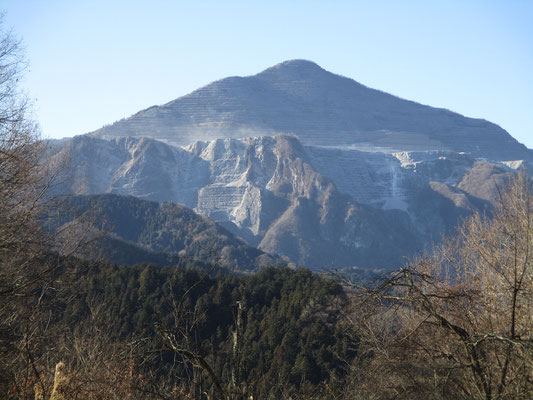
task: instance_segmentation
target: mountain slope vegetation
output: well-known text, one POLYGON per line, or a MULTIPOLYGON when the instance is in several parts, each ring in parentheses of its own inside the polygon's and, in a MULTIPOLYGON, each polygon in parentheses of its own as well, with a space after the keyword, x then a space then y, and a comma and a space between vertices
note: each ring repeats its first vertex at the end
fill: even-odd
POLYGON ((187 263, 187 259, 196 263, 215 264, 221 268, 238 271, 252 271, 271 265, 285 264, 280 257, 267 254, 246 244, 240 239, 208 219, 200 216, 187 207, 171 203, 160 203, 138 199, 132 196, 124 196, 109 194, 99 195, 69 197, 59 209, 54 210, 55 217, 48 228, 57 230, 77 219, 85 220, 87 228, 95 230, 95 237, 101 234, 96 243, 97 253, 93 245, 91 249, 92 255, 100 255, 112 261, 132 265, 143 261, 165 265, 187 263))

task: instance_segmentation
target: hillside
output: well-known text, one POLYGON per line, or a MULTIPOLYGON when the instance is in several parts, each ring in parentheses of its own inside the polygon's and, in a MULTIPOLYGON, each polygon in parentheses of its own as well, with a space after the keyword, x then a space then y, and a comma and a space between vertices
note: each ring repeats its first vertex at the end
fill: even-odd
POLYGON ((154 263, 161 265, 178 265, 215 264, 219 267, 236 271, 253 271, 267 266, 285 264, 279 257, 266 254, 250 246, 210 220, 195 213, 187 207, 171 203, 158 203, 129 196, 107 194, 91 196, 75 196, 68 198, 56 212, 59 217, 55 222, 56 228, 69 223, 77 218, 90 222, 90 227, 106 234, 91 249, 91 254, 122 264, 154 263))

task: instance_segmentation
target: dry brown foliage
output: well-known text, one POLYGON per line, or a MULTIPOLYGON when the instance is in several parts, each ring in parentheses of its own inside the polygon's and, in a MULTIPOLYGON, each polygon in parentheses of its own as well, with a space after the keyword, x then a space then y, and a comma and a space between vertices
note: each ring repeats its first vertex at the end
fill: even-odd
POLYGON ((519 174, 502 192, 491 218, 477 213, 464 223, 455 237, 447 239, 431 254, 421 257, 405 268, 397 272, 376 290, 364 290, 359 292, 352 315, 354 326, 361 339, 359 364, 354 370, 352 388, 362 398, 491 399, 533 399, 533 196, 531 182, 524 174, 519 174))
MULTIPOLYGON (((56 200, 49 197, 48 192, 62 166, 59 162, 52 166, 45 163, 46 142, 40 140, 40 131, 31 114, 31 104, 19 88, 18 83, 26 67, 21 41, 11 32, 5 30, 0 15, 0 397, 23 398, 34 398, 34 386, 38 387, 39 397, 46 398, 51 393, 47 391, 56 361, 49 355, 56 351, 52 338, 58 335, 52 328, 55 315, 52 297, 57 297, 66 277, 59 278, 60 266, 55 251, 60 250, 56 236, 48 234, 42 227, 42 219, 47 217, 50 208, 56 204, 56 200)), ((73 253, 80 242, 76 236, 75 245, 64 240, 64 248, 73 253)))

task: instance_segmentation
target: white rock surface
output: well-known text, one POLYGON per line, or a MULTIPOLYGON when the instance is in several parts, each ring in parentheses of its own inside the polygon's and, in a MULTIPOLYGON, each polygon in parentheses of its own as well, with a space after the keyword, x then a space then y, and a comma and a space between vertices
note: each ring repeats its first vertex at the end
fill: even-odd
POLYGON ((68 152, 72 160, 71 167, 62 178, 65 182, 63 191, 81 194, 111 193, 126 194, 148 199, 181 203, 216 221, 260 248, 285 255, 300 263, 308 263, 312 260, 332 260, 346 265, 352 257, 357 262, 376 256, 377 242, 403 241, 398 235, 401 231, 407 242, 398 244, 402 249, 390 253, 407 255, 424 244, 437 239, 463 215, 491 200, 491 186, 477 184, 477 176, 486 181, 496 173, 503 177, 507 170, 521 165, 517 162, 494 164, 476 160, 468 154, 442 151, 381 153, 344 147, 303 146, 295 136, 266 136, 240 139, 226 138, 209 141, 199 141, 184 147, 176 147, 148 138, 115 138, 107 140, 81 136, 73 139, 55 157, 68 152))

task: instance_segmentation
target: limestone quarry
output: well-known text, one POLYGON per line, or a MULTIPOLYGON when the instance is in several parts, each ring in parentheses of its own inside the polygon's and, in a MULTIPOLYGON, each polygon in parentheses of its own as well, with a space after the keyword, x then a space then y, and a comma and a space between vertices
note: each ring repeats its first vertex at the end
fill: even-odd
POLYGON ((445 110, 433 108, 395 97, 326 71, 310 61, 294 60, 279 64, 251 77, 234 77, 223 79, 162 106, 154 106, 90 134, 54 143, 51 151, 56 159, 70 158, 70 167, 63 173, 59 190, 65 193, 86 194, 112 193, 136 196, 143 199, 180 203, 211 219, 252 245, 264 251, 285 256, 299 265, 317 268, 354 266, 392 268, 441 239, 442 235, 451 232, 461 219, 476 210, 489 210, 490 204, 497 200, 498 189, 515 170, 531 167, 531 152, 501 128, 487 121, 471 119, 445 110))

